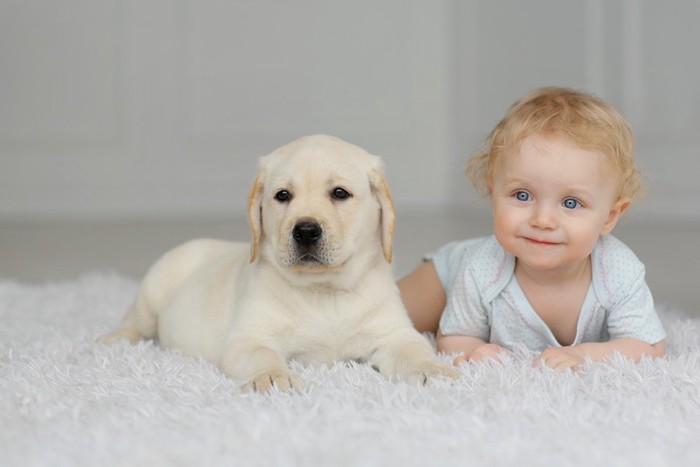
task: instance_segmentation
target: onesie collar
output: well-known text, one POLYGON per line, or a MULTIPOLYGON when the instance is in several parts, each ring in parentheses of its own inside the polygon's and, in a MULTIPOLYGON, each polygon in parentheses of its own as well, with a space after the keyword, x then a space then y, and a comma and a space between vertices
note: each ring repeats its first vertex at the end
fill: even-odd
POLYGON ((472 260, 468 266, 479 287, 482 292, 484 300, 488 303, 495 299, 507 285, 513 276, 515 264, 515 257, 504 249, 497 241, 495 235, 490 235, 477 249, 472 260))

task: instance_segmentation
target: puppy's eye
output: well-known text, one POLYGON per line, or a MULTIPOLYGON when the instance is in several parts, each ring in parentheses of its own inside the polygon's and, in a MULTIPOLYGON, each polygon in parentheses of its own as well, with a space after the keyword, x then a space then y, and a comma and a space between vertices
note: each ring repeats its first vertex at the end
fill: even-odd
POLYGON ((275 199, 280 202, 287 202, 291 200, 292 196, 290 192, 286 190, 279 190, 275 195, 275 199))
POLYGON ((331 194, 332 198, 342 200, 346 199, 352 196, 349 192, 342 188, 338 187, 337 187, 332 190, 331 194))

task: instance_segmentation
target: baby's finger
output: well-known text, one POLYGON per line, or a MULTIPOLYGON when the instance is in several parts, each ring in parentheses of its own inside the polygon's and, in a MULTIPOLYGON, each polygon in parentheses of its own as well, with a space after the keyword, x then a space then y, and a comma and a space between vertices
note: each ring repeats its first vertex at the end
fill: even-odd
POLYGON ((532 364, 534 367, 538 367, 544 364, 545 366, 552 367, 555 363, 559 361, 560 354, 555 354, 551 352, 543 352, 534 358, 532 364))
POLYGON ((467 357, 466 358, 467 361, 473 362, 477 362, 481 361, 484 357, 484 356, 485 355, 478 351, 475 351, 467 357))
POLYGON ((460 364, 464 362, 465 363, 469 361, 468 357, 467 357, 463 354, 459 354, 453 361, 453 365, 456 366, 460 366, 460 364))
POLYGON ((560 365, 566 360, 566 356, 558 353, 554 354, 555 353, 549 353, 542 356, 542 360, 546 366, 552 368, 556 368, 560 365))
POLYGON ((555 368, 560 371, 566 371, 567 369, 576 372, 580 367, 580 363, 577 359, 568 357, 563 359, 559 362, 555 368))
POLYGON ((561 372, 564 372, 571 369, 571 362, 565 360, 563 361, 557 362, 556 364, 551 367, 561 372))

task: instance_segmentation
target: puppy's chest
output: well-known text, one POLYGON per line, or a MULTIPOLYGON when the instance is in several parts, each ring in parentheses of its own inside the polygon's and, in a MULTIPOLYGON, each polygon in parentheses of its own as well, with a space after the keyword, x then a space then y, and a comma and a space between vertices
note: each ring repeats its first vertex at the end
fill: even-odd
POLYGON ((335 304, 310 307, 298 311, 293 321, 295 329, 290 329, 285 336, 281 336, 285 343, 288 358, 312 364, 329 364, 339 360, 361 360, 367 358, 374 350, 375 337, 371 333, 366 324, 364 311, 351 303, 335 304))

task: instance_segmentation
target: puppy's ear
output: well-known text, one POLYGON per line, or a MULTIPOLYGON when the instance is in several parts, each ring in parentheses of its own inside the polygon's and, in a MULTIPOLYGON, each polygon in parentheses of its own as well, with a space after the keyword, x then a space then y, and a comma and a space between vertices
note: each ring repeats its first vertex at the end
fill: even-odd
POLYGON ((262 197, 264 185, 263 183, 264 177, 264 170, 259 170, 248 197, 248 220, 252 238, 251 242, 250 263, 254 262, 258 254, 259 247, 262 234, 262 197))
POLYGON ((371 169, 369 176, 370 185, 373 193, 379 202, 381 211, 381 240, 384 256, 388 263, 392 263, 392 254, 395 217, 393 202, 386 179, 381 166, 378 165, 371 169))

